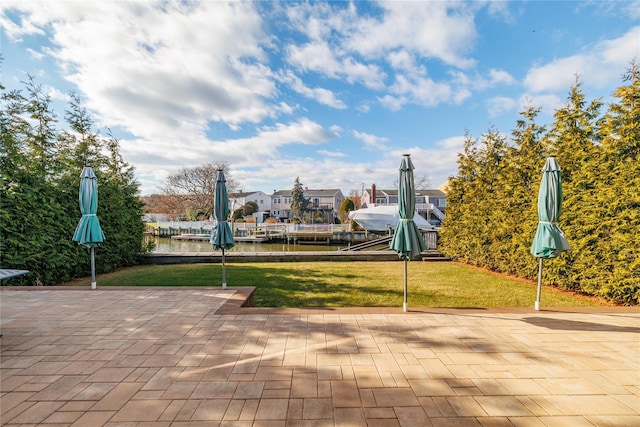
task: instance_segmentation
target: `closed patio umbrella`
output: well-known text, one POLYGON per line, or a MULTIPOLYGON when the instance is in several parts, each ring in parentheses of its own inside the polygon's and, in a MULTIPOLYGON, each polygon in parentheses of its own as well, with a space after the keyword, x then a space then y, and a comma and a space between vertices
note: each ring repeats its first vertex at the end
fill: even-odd
POLYGON ((557 223, 560 217, 562 204, 562 180, 560 167, 555 157, 549 157, 546 161, 543 172, 538 198, 538 213, 539 221, 530 252, 539 259, 538 284, 535 305, 536 310, 540 310, 540 298, 541 292, 543 259, 549 259, 557 257, 562 252, 570 249, 570 245, 559 227, 557 223))
POLYGON ((226 180, 222 170, 218 170, 216 180, 214 206, 214 214, 217 221, 212 233, 211 242, 215 250, 222 249, 222 288, 226 290, 225 253, 225 249, 231 249, 234 245, 234 241, 231 230, 227 222, 227 218, 229 214, 228 196, 226 186, 226 180))
POLYGON ((414 184, 413 165, 409 154, 403 155, 399 170, 398 201, 399 215, 400 219, 393 236, 391 243, 391 247, 404 261, 404 296, 403 309, 406 313, 408 309, 407 296, 407 261, 414 258, 426 249, 426 244, 413 219, 414 215, 416 202, 414 184))
POLYGON ((100 226, 99 220, 97 216, 98 198, 97 178, 91 167, 85 166, 81 174, 79 194, 79 205, 82 216, 78 224, 72 239, 77 242, 83 247, 90 248, 91 262, 91 288, 96 290, 95 267, 95 247, 104 241, 105 236, 100 226))

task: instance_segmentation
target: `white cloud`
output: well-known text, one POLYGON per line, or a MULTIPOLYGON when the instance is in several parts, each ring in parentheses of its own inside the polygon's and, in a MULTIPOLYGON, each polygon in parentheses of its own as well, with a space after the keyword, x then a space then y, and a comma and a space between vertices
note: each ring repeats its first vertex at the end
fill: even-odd
POLYGON ((70 98, 69 94, 65 94, 55 87, 47 86, 48 87, 43 87, 45 90, 48 96, 50 96, 52 100, 58 100, 66 102, 70 102, 70 98))
POLYGON ((332 32, 336 32, 340 34, 348 33, 353 25, 359 18, 355 4, 352 3, 348 4, 332 4, 324 2, 315 2, 313 3, 290 3, 286 9, 286 13, 289 25, 293 27, 299 32, 304 34, 311 40, 317 41, 326 39, 331 37, 332 32))
POLYGON ((412 161, 415 167, 414 174, 420 177, 426 176, 431 182, 432 187, 436 187, 447 181, 449 177, 457 173, 457 163, 458 157, 457 153, 463 150, 465 136, 456 136, 434 142, 431 148, 424 148, 419 146, 395 148, 387 152, 384 160, 379 163, 380 168, 379 173, 386 177, 386 182, 391 183, 397 180, 398 168, 402 155, 407 153, 411 155, 412 161))
POLYGON ((392 109, 402 106, 402 102, 411 102, 419 105, 428 106, 435 106, 442 102, 447 102, 451 100, 453 92, 451 87, 447 84, 443 83, 438 83, 427 77, 416 76, 412 77, 397 73, 395 82, 390 86, 389 90, 393 99, 398 103, 397 104, 389 103, 385 104, 392 109))
POLYGON ((181 145, 182 141, 176 141, 168 139, 145 140, 141 139, 120 141, 123 154, 130 163, 134 164, 144 182, 144 177, 151 177, 161 182, 168 173, 181 167, 204 163, 208 159, 217 159, 229 162, 236 169, 252 169, 259 165, 271 163, 280 157, 280 149, 285 146, 294 144, 313 145, 323 144, 338 137, 333 131, 325 129, 317 123, 306 118, 302 118, 294 122, 286 124, 281 123, 271 126, 265 126, 257 130, 256 134, 250 137, 213 141, 203 138, 190 140, 188 146, 181 145))
POLYGON ((371 149, 379 150, 383 150, 387 148, 387 143, 389 142, 389 138, 381 137, 366 133, 365 132, 353 131, 353 135, 364 143, 366 148, 371 149))
POLYGON ((565 90, 575 84, 576 76, 580 76, 580 81, 594 87, 602 87, 608 84, 623 72, 633 58, 640 56, 640 26, 633 28, 621 37, 615 39, 603 41, 590 48, 587 52, 557 59, 546 64, 532 67, 524 78, 524 83, 528 91, 533 92, 556 91, 565 90))
POLYGON ((378 98, 379 102, 384 106, 392 111, 396 111, 400 110, 403 106, 409 102, 408 98, 403 96, 399 96, 385 95, 385 96, 378 98))
POLYGON ((348 156, 345 153, 338 151, 318 150, 317 153, 323 156, 331 157, 336 158, 343 158, 348 156))
MULTIPOLYGON (((415 59, 411 53, 406 50, 402 49, 403 50, 394 51, 390 52, 387 56, 389 62, 393 68, 406 71, 410 71, 416 69, 415 59)), ((426 73, 423 70, 421 74, 426 73)))
POLYGON ((359 20, 355 24, 356 29, 346 43, 349 48, 366 57, 383 57, 387 52, 400 48, 406 49, 422 57, 439 59, 446 64, 463 68, 471 67, 476 62, 464 56, 470 50, 476 35, 472 9, 463 3, 437 2, 380 2, 379 7, 384 10, 381 19, 372 18, 359 20))
POLYGON ((234 128, 245 122, 256 123, 277 113, 266 102, 276 91, 270 69, 260 63, 267 59, 261 44, 267 39, 262 30, 262 20, 251 4, 243 2, 231 3, 206 2, 202 3, 112 2, 67 2, 37 3, 40 7, 32 7, 35 2, 24 2, 27 13, 22 20, 26 31, 32 26, 50 28, 54 46, 46 51, 61 64, 68 80, 74 83, 86 104, 105 123, 117 123, 128 132, 146 139, 167 138, 175 140, 186 134, 204 134, 209 120, 225 123, 234 128))
MULTIPOLYGON (((605 64, 616 65, 614 64, 628 65, 631 60, 635 57, 636 59, 640 54, 640 26, 636 26, 622 36, 616 39, 602 41, 596 48, 596 50, 601 52, 602 58, 605 64)), ((636 2, 636 5, 640 6, 640 2, 636 2)))
POLYGON ((556 110, 562 107, 564 102, 558 95, 552 94, 540 94, 524 93, 516 99, 502 96, 496 96, 486 101, 489 117, 494 118, 510 113, 524 111, 529 107, 540 108, 541 113, 552 116, 556 110))
POLYGON ((45 56, 45 54, 41 52, 39 52, 31 48, 27 48, 26 50, 31 56, 32 57, 38 60, 42 60, 45 56))
POLYGON ((47 10, 51 5, 38 4, 37 2, 27 2, 16 0, 4 0, 0 5, 0 26, 5 34, 13 41, 23 41, 23 36, 32 35, 44 35, 45 33, 42 26, 48 23, 48 17, 44 14, 35 14, 40 10, 47 10), (5 12, 11 9, 19 9, 23 11, 15 22, 6 16, 5 12), (33 19, 34 14, 37 18, 33 19))
POLYGON ((336 97, 332 91, 322 88, 310 88, 304 84, 304 82, 290 71, 285 72, 278 78, 282 81, 287 83, 293 90, 307 98, 313 99, 322 104, 338 109, 344 109, 347 107, 345 103, 336 97))
MULTIPOLYGON (((435 81, 427 75, 427 70, 421 62, 427 59, 436 59, 449 66, 466 68, 476 64, 474 60, 465 57, 466 52, 470 51, 476 35, 473 20, 474 7, 464 4, 440 2, 382 2, 377 4, 379 14, 358 14, 356 9, 361 5, 351 3, 348 7, 323 3, 302 5, 291 8, 288 15, 295 28, 310 39, 308 43, 287 46, 288 62, 304 72, 315 72, 334 79, 343 79, 350 83, 359 83, 371 89, 382 92, 378 97, 383 106, 396 110, 409 103, 433 107, 441 102, 461 102, 471 94, 467 88, 452 90, 447 82, 435 81), (385 61, 397 72, 390 86, 386 86, 387 74, 382 70, 385 61)), ((497 78, 504 79, 505 75, 496 75, 497 78)))
POLYGON ((490 81, 491 86, 499 84, 512 85, 516 83, 515 78, 509 73, 503 70, 491 69, 489 73, 490 81))
POLYGON ((329 77, 336 79, 345 79, 350 83, 358 83, 372 89, 382 89, 384 86, 385 73, 375 64, 365 64, 347 56, 342 58, 336 57, 336 50, 331 48, 326 42, 314 42, 301 45, 291 45, 287 47, 288 56, 287 59, 290 64, 303 71, 311 71, 321 73, 329 77))
POLYGON ((551 63, 541 66, 532 68, 524 79, 524 83, 528 90, 535 92, 565 90, 573 85, 576 80, 576 76, 580 74, 580 70, 584 69, 588 59, 582 55, 573 56, 556 60, 551 63))
POLYGON ((487 101, 487 107, 490 117, 496 117, 500 116, 505 113, 510 112, 516 109, 518 105, 517 101, 511 98, 502 96, 497 96, 492 98, 487 101))
POLYGON ((543 113, 551 116, 558 109, 564 105, 565 100, 559 96, 555 94, 525 93, 519 97, 518 101, 520 110, 523 110, 529 106, 533 106, 537 108, 540 108, 543 113))
POLYGON ((516 79, 507 72, 503 70, 490 69, 486 76, 476 72, 469 74, 462 71, 453 70, 448 73, 453 77, 452 81, 457 85, 466 89, 470 88, 479 91, 494 87, 501 85, 512 85, 516 83, 516 79))

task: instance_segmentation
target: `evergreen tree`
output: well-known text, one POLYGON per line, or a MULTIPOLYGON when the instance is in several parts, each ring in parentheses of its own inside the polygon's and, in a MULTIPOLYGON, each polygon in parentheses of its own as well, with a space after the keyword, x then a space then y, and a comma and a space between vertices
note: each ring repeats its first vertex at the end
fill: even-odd
POLYGON ((477 265, 534 279, 536 274, 536 260, 529 251, 537 223, 537 194, 545 158, 553 154, 557 157, 563 172, 563 208, 560 224, 573 249, 545 264, 543 282, 629 304, 638 304, 640 296, 640 167, 637 163, 640 140, 640 67, 635 60, 623 78, 628 84, 618 88, 614 94, 618 101, 610 106, 604 117, 599 116, 602 105, 599 100, 587 101, 579 81, 570 91, 566 105, 555 112, 555 120, 549 132, 534 122, 539 110, 531 107, 525 110, 512 133, 514 145, 506 148, 498 134, 491 131, 478 140, 466 135, 463 153, 458 155, 458 174, 451 178, 447 194, 448 210, 440 234, 440 249, 451 257, 477 265))
POLYGON ((304 197, 304 190, 303 186, 300 182, 299 177, 296 177, 292 190, 291 195, 291 211, 293 215, 293 220, 298 223, 302 222, 303 215, 307 210, 309 200, 304 197))
POLYGON ((555 111, 555 120, 550 132, 548 142, 551 153, 555 155, 561 167, 563 184, 563 207, 559 224, 573 249, 545 264, 544 279, 545 283, 554 284, 564 288, 580 291, 582 282, 591 275, 589 264, 589 254, 594 248, 598 224, 601 213, 594 203, 597 197, 596 183, 599 179, 600 167, 603 157, 602 147, 594 142, 600 139, 598 121, 601 104, 599 100, 588 102, 579 81, 571 89, 565 106, 555 111))
POLYGON ((70 129, 62 132, 56 129, 56 117, 51 108, 51 100, 30 77, 25 84, 25 93, 19 90, 6 92, 2 86, 0 117, 0 183, 0 250, 4 267, 30 270, 30 274, 14 280, 13 283, 36 284, 55 284, 90 272, 89 253, 71 240, 79 219, 78 192, 82 167, 87 164, 93 166, 99 181, 99 216, 108 240, 100 247, 97 259, 97 271, 102 272, 137 262, 145 251, 142 244, 143 230, 141 203, 137 197, 138 187, 133 175, 133 169, 123 161, 119 153, 117 139, 107 140, 91 130, 93 123, 77 97, 72 95, 71 107, 66 116, 70 129))
POLYGON ((598 166, 599 178, 595 185, 595 198, 592 204, 598 208, 594 240, 589 255, 579 267, 589 270, 581 284, 583 291, 599 295, 627 304, 638 304, 640 297, 640 168, 638 163, 640 151, 640 64, 634 60, 622 79, 628 84, 621 86, 614 92, 617 102, 611 104, 601 123, 602 146, 605 156, 598 166))
POLYGON ((500 270, 500 262, 497 258, 500 248, 500 243, 505 233, 503 217, 500 212, 504 210, 500 207, 505 201, 504 189, 500 178, 504 172, 504 159, 507 147, 505 136, 492 128, 486 134, 482 135, 480 149, 477 194, 483 195, 475 201, 475 206, 478 232, 480 237, 479 242, 477 259, 481 260, 480 265, 495 270, 500 270))
POLYGON ((26 96, 19 91, 3 93, 2 129, 3 151, 2 158, 3 184, 0 199, 0 209, 3 213, 0 227, 2 234, 1 249, 3 265, 32 271, 31 276, 19 280, 45 284, 54 283, 58 275, 64 278, 70 278, 73 271, 74 259, 78 251, 68 242, 76 226, 68 213, 68 205, 62 192, 66 189, 57 182, 56 118, 51 109, 51 100, 33 80, 30 76, 25 84, 26 96))
POLYGON ((537 192, 545 159, 542 140, 546 128, 535 123, 540 109, 530 106, 520 113, 521 118, 517 122, 512 134, 513 145, 507 148, 499 179, 499 189, 496 193, 495 217, 500 219, 496 223, 496 243, 492 248, 493 254, 502 254, 501 271, 525 277, 534 277, 538 264, 529 251, 537 225, 537 192))
POLYGON ((467 132, 464 142, 463 152, 458 154, 458 172, 456 176, 450 177, 447 195, 447 213, 442 225, 439 235, 440 242, 439 247, 442 252, 453 258, 466 262, 473 263, 477 246, 474 237, 470 234, 474 229, 474 202, 480 197, 475 194, 476 182, 479 169, 478 164, 479 155, 478 142, 467 132))
POLYGON ((143 214, 143 203, 138 196, 139 190, 139 185, 134 176, 134 168, 123 160, 119 150, 120 142, 108 131, 109 138, 103 141, 108 154, 98 169, 99 189, 99 213, 104 232, 107 238, 100 247, 100 252, 103 256, 102 271, 112 271, 119 267, 137 264, 145 253, 150 248, 143 245, 145 227, 141 219, 143 214))
POLYGON ((468 134, 465 140, 464 151, 459 157, 458 163, 460 173, 450 181, 448 200, 449 205, 441 233, 442 248, 447 254, 474 264, 493 269, 499 268, 490 250, 496 241, 496 223, 501 220, 495 214, 495 206, 499 191, 498 179, 506 149, 506 139, 493 128, 479 140, 473 140, 468 134))

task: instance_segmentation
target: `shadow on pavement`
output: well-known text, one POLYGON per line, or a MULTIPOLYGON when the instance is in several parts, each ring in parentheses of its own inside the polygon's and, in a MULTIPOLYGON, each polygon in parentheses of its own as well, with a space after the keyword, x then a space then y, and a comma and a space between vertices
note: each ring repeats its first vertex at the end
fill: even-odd
POLYGON ((526 317, 522 319, 525 322, 536 326, 543 327, 554 330, 564 330, 587 331, 617 332, 640 333, 640 327, 628 327, 589 322, 553 318, 535 317, 526 317))

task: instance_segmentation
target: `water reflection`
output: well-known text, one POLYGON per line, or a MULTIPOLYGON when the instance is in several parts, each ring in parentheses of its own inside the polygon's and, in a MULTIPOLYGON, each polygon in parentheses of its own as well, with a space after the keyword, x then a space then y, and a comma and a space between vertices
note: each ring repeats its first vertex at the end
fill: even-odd
MULTIPOLYGON (((341 246, 324 244, 278 243, 264 243, 242 242, 236 242, 234 247, 226 252, 283 252, 306 251, 334 251, 347 246, 345 245, 341 246)), ((182 240, 167 238, 154 238, 155 246, 153 253, 195 252, 214 252, 212 246, 208 241, 182 240)))

